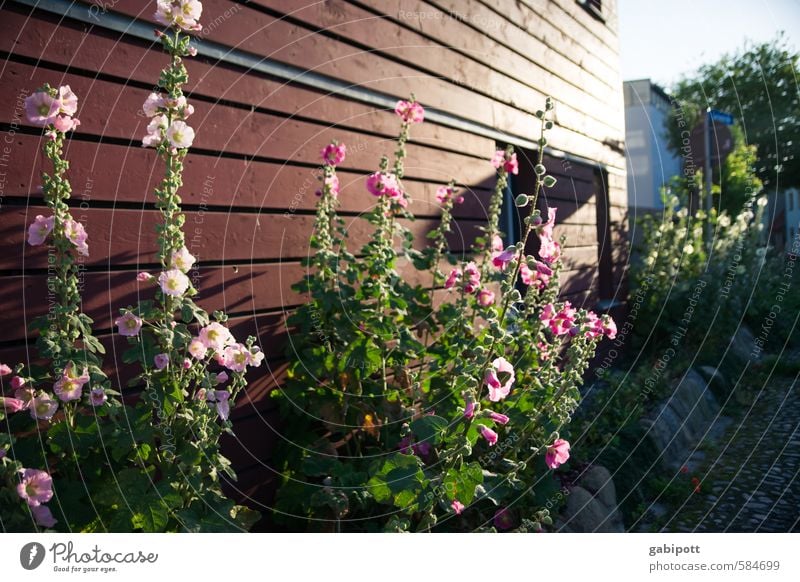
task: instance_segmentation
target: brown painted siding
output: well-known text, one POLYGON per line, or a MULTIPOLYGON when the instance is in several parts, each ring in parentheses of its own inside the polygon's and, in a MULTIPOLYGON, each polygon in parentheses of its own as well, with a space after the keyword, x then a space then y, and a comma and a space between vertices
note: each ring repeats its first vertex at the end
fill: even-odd
MULTIPOLYGON (((534 114, 548 94, 555 98, 557 126, 550 138, 552 148, 587 161, 548 157, 548 166, 560 181, 547 195, 550 204, 559 206, 559 233, 567 235, 564 297, 592 306, 598 298, 598 257, 611 257, 612 293, 624 298, 626 194, 623 157, 617 146, 624 134, 614 2, 603 2, 607 23, 598 22, 573 0, 331 0, 301 9, 293 0, 204 1, 203 23, 215 23, 206 39, 255 55, 309 70, 399 98, 414 92, 424 105, 532 141, 536 125, 534 114), (599 246, 598 198, 609 214, 611 253, 599 246)), ((363 176, 374 169, 381 154, 389 152, 398 126, 393 112, 203 57, 187 61, 197 138, 188 159, 182 194, 187 210, 187 240, 201 260, 199 275, 200 302, 207 308, 228 310, 237 335, 256 334, 269 359, 235 409, 238 440, 228 439, 224 448, 240 471, 240 481, 231 488, 259 503, 269 501, 269 456, 279 423, 266 395, 283 379, 287 312, 304 300, 289 288, 303 274, 299 261, 308 251, 319 149, 334 136, 348 145, 348 158, 340 174, 342 210, 350 219, 355 241, 367 239, 370 228, 357 216, 373 202, 363 187, 363 176)), ((84 307, 94 319, 109 353, 107 368, 114 369, 124 343, 110 332, 118 308, 134 302, 139 292, 134 273, 154 266, 154 189, 163 171, 153 152, 138 147, 147 121, 138 111, 166 59, 156 44, 11 2, 3 6, 0 24, 0 125, 13 142, 0 211, 0 324, 6 332, 0 344, 0 361, 27 360, 27 323, 43 309, 44 252, 24 245, 26 225, 43 209, 37 187, 42 161, 38 131, 15 128, 14 111, 23 89, 32 90, 45 82, 70 84, 81 99, 81 127, 68 144, 74 204, 87 225, 92 255, 86 263, 84 307)), ((409 225, 422 241, 436 219, 435 187, 455 177, 468 191, 466 203, 457 209, 458 231, 451 242, 456 251, 467 247, 483 219, 495 176, 487 161, 495 147, 494 139, 432 122, 413 127, 406 179, 419 220, 409 225)), ((152 23, 153 2, 118 0, 112 11, 152 23)))

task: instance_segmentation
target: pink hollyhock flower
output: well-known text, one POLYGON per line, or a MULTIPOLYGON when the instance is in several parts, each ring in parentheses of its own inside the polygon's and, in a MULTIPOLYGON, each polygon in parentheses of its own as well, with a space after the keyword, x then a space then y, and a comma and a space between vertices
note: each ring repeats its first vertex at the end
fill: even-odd
POLYGON ((474 400, 470 397, 465 397, 465 408, 463 414, 464 418, 471 419, 474 417, 476 404, 474 400))
POLYGON ((556 439, 553 444, 548 447, 545 457, 545 463, 549 468, 554 469, 565 463, 569 458, 570 454, 570 445, 566 440, 560 439, 556 439))
POLYGON ((178 269, 186 274, 196 262, 195 258, 184 245, 181 249, 172 252, 170 259, 170 266, 174 269, 178 269))
POLYGON ((206 348, 210 348, 220 352, 227 346, 231 344, 235 341, 230 331, 224 326, 217 322, 213 322, 200 330, 199 339, 206 348))
POLYGON ((224 361, 223 365, 227 368, 235 372, 244 372, 250 360, 250 352, 243 344, 235 343, 224 348, 223 352, 224 361))
POLYGON ((88 236, 83 225, 81 223, 70 218, 65 221, 64 226, 64 231, 65 235, 76 248, 78 253, 84 256, 88 256, 89 254, 87 240, 88 236))
POLYGON ((90 404, 95 407, 101 406, 107 402, 108 398, 105 392, 102 388, 94 388, 90 393, 90 404))
POLYGON ((37 507, 43 503, 47 503, 53 497, 52 484, 52 478, 47 472, 35 469, 22 469, 20 472, 20 482, 17 486, 17 492, 20 498, 27 502, 30 507, 37 507))
POLYGON ((475 262, 469 262, 464 268, 464 274, 466 279, 465 292, 471 294, 478 290, 480 286, 480 272, 475 262))
POLYGON ((28 120, 32 124, 37 126, 44 127, 52 123, 59 112, 61 107, 61 103, 45 91, 37 91, 25 99, 25 107, 28 120))
POLYGON ((502 425, 506 425, 509 421, 509 417, 503 414, 491 411, 489 411, 488 415, 490 419, 497 423, 502 425))
POLYGON ((188 288, 190 283, 188 277, 181 271, 177 269, 171 269, 160 274, 158 281, 164 294, 172 296, 180 296, 184 294, 188 288))
POLYGON ((495 513, 493 519, 493 523, 495 527, 499 530, 505 531, 511 529, 514 525, 514 520, 512 515, 507 508, 499 508, 495 513))
POLYGON ((321 156, 323 161, 326 165, 337 166, 344 162, 346 155, 346 145, 334 141, 324 147, 321 151, 321 156))
POLYGON ((492 235, 491 249, 492 251, 499 252, 503 251, 504 247, 503 241, 501 237, 497 235, 492 235))
POLYGON ((55 413, 58 407, 58 402, 45 393, 41 393, 32 400, 30 407, 30 413, 33 419, 40 420, 50 420, 55 413))
POLYGON ((0 396, 0 409, 7 413, 15 413, 25 409, 25 402, 20 399, 0 396))
POLYGON ((30 226, 28 230, 28 243, 32 246, 37 246, 43 244, 48 236, 52 231, 54 227, 54 216, 45 217, 41 215, 37 215, 34 221, 30 226))
POLYGON ((59 88, 57 98, 59 105, 59 112, 69 116, 74 116, 77 111, 78 98, 68 85, 64 85, 59 88))
POLYGON ((453 510, 456 515, 460 515, 466 507, 458 500, 453 500, 451 504, 451 506, 453 510))
POLYGON ((147 272, 139 272, 136 278, 138 282, 147 282, 152 281, 155 277, 151 274, 147 272))
MULTIPOLYGON (((323 188, 327 188, 329 193, 334 197, 338 197, 340 189, 340 185, 339 180, 337 175, 331 175, 323 178, 323 188)), ((322 196, 324 190, 318 190, 314 193, 318 196, 322 196)))
POLYGON ((395 112, 405 123, 421 123, 424 119, 424 108, 419 103, 401 100, 396 103, 395 112))
POLYGON ((515 380, 515 373, 512 364, 501 356, 493 361, 491 367, 486 373, 484 381, 488 388, 489 392, 489 400, 493 402, 497 402, 508 396, 515 380), (497 372, 508 374, 508 377, 505 383, 501 383, 497 372))
POLYGON ((229 393, 223 390, 215 390, 214 393, 215 404, 217 412, 221 420, 227 420, 230 412, 229 393))
POLYGON ((570 302, 565 302, 561 310, 557 312, 552 304, 548 304, 544 306, 540 319, 544 325, 548 326, 550 330, 554 335, 559 336, 567 334, 575 325, 576 310, 572 308, 570 302))
POLYGON ((190 46, 188 51, 189 55, 194 57, 195 56, 197 55, 197 51, 196 47, 192 46, 190 46))
POLYGON ((162 370, 169 366, 169 355, 165 353, 161 353, 154 356, 154 365, 157 370, 162 370))
POLYGON ((550 358, 550 350, 549 345, 544 342, 537 342, 537 348, 539 351, 539 356, 542 361, 548 361, 550 358))
POLYGON ((520 267, 520 273, 522 281, 525 285, 532 286, 539 289, 544 289, 549 283, 554 271, 546 264, 539 261, 535 261, 536 269, 531 269, 525 261, 520 267))
POLYGON ((247 365, 253 367, 259 367, 263 361, 265 356, 259 347, 255 346, 248 352, 248 360, 247 365))
POLYGON ((447 278, 444 285, 447 290, 453 288, 460 279, 462 275, 461 269, 453 269, 447 278))
POLYGON ((606 336, 611 340, 615 339, 618 330, 615 321, 609 316, 607 315, 603 317, 603 330, 606 336))
POLYGON ((207 399, 207 391, 203 388, 199 388, 195 394, 194 398, 199 401, 203 401, 207 399))
POLYGON ((118 332, 120 335, 132 337, 138 335, 143 323, 143 320, 132 313, 128 312, 116 319, 114 323, 118 328, 118 332))
POLYGON ((66 402, 80 399, 82 394, 83 387, 90 379, 87 368, 85 368, 80 376, 76 375, 73 364, 68 363, 61 377, 54 385, 54 392, 61 401, 66 402))
POLYGON ((376 172, 368 176, 366 183, 367 190, 375 196, 385 196, 394 199, 401 199, 403 194, 395 175, 390 173, 376 172))
POLYGON ((53 121, 53 125, 56 130, 65 133, 78 127, 81 123, 79 119, 63 115, 58 115, 53 121))
POLYGON ((480 305, 484 307, 487 307, 494 304, 495 300, 495 294, 491 291, 487 289, 483 289, 479 291, 477 296, 477 300, 480 305))
POLYGON ((506 157, 506 152, 502 150, 497 150, 491 160, 491 165, 497 169, 503 168, 507 172, 513 174, 518 174, 518 163, 516 153, 511 153, 510 156, 506 157))
POLYGON ((516 247, 509 247, 503 251, 492 255, 492 265, 501 270, 505 270, 506 266, 516 257, 516 247))
POLYGON ((498 436, 496 432, 490 428, 484 425, 478 425, 478 429, 481 435, 487 442, 490 447, 495 445, 498 440, 498 436))
POLYGON ((184 122, 179 120, 177 121, 173 121, 167 130, 166 135, 168 140, 172 146, 177 149, 183 149, 188 148, 192 145, 195 135, 194 130, 184 122))
POLYGON ((553 228, 555 224, 556 214, 557 208, 548 208, 548 221, 541 225, 539 235, 540 242, 539 257, 548 264, 552 264, 560 258, 561 251, 560 244, 553 239, 553 228))
POLYGON ((208 347, 198 338, 193 338, 188 347, 188 351, 191 356, 198 360, 202 360, 206 355, 208 347))
POLYGON ((167 129, 168 123, 167 117, 163 114, 159 114, 154 116, 147 126, 147 135, 142 139, 142 147, 156 147, 160 145, 163 140, 163 131, 167 129))
POLYGON ((228 374, 226 372, 222 371, 223 372, 217 373, 215 379, 217 384, 221 384, 227 381, 229 378, 228 374))
POLYGON ((14 376, 10 382, 12 389, 17 390, 23 387, 25 383, 25 379, 19 376, 14 376))
POLYGON ((166 107, 165 99, 157 93, 153 92, 148 95, 143 105, 143 111, 146 116, 151 118, 159 114, 159 109, 166 107))
POLYGON ((0 376, 5 376, 11 374, 13 371, 11 367, 10 367, 6 364, 0 364, 0 376))
POLYGON ((461 195, 456 196, 456 190, 448 186, 441 186, 437 188, 436 194, 436 198, 438 203, 443 205, 447 203, 452 200, 454 204, 460 204, 464 202, 464 197, 461 195))
POLYGON ((15 398, 21 400, 24 404, 24 409, 29 409, 31 406, 35 397, 35 392, 33 388, 29 387, 24 387, 19 389, 15 390, 14 395, 15 398))
POLYGON ((38 525, 47 528, 52 528, 58 522, 53 516, 51 510, 45 505, 39 505, 31 508, 31 512, 35 520, 38 525))
POLYGON ((191 360, 187 358, 184 358, 182 362, 182 369, 187 370, 191 368, 192 364, 191 360))

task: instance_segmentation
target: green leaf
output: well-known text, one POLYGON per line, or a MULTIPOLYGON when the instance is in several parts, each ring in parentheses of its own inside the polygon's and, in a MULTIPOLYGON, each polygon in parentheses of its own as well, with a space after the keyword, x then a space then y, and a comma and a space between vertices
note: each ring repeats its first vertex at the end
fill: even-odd
POLYGON ((429 415, 416 420, 411 423, 411 429, 418 441, 423 441, 428 442, 432 445, 436 445, 441 442, 444 432, 449 425, 448 421, 441 417, 433 415, 429 415))
POLYGON ((476 486, 483 484, 483 475, 481 466, 477 461, 464 466, 460 469, 450 469, 447 473, 444 479, 444 487, 446 495, 450 501, 457 500, 466 505, 472 502, 475 496, 476 486))

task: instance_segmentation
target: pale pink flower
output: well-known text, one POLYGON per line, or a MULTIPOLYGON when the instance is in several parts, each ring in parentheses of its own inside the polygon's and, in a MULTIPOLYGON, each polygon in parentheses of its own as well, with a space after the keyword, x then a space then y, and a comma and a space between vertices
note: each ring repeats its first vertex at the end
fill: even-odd
POLYGON ((554 271, 546 264, 539 261, 535 261, 536 269, 531 269, 525 261, 520 267, 520 274, 522 282, 526 285, 540 289, 544 289, 549 283, 554 271))
POLYGON ((224 362, 223 365, 227 368, 235 372, 244 372, 250 359, 250 351, 242 344, 236 343, 226 347, 223 351, 224 362))
POLYGON ((215 379, 217 384, 221 384, 226 382, 229 378, 228 374, 224 371, 217 373, 215 379))
POLYGON ((25 402, 21 400, 16 398, 6 397, 0 396, 0 409, 7 413, 15 413, 25 409, 26 407, 25 402))
POLYGON ((20 472, 20 482, 17 486, 17 492, 20 498, 27 502, 30 507, 36 507, 49 501, 53 497, 52 484, 52 478, 47 472, 35 469, 22 469, 20 472))
POLYGON ((493 402, 497 402, 508 396, 515 380, 515 373, 512 364, 502 357, 498 357, 491 363, 491 368, 487 370, 484 381, 488 388, 489 392, 489 400, 493 402), (508 374, 508 377, 503 384, 498 377, 498 372, 508 374))
POLYGON ((193 357, 198 360, 202 360, 206 355, 208 347, 201 340, 197 338, 193 338, 189 344, 188 349, 189 354, 193 357))
POLYGON ((570 453, 570 445, 566 440, 560 439, 556 439, 552 445, 548 446, 545 458, 545 462, 548 467, 554 469, 565 463, 569 459, 570 453))
POLYGON ((41 215, 37 215, 34 221, 30 226, 28 230, 28 243, 32 246, 37 246, 43 244, 48 236, 52 231, 54 227, 54 216, 45 217, 41 215))
POLYGON ((172 296, 180 296, 184 294, 188 288, 190 283, 188 277, 181 271, 177 269, 171 269, 161 273, 158 280, 160 286, 164 294, 172 296))
POLYGON ((456 204, 462 204, 465 198, 461 195, 455 196, 456 190, 448 186, 438 186, 436 193, 436 198, 438 203, 443 205, 447 203, 451 200, 456 204))
POLYGON ((163 131, 168 127, 168 121, 166 115, 162 114, 159 114, 154 116, 147 126, 147 135, 143 138, 142 143, 143 147, 156 147, 160 145, 163 140, 163 131))
MULTIPOLYGON (((338 197, 340 189, 340 185, 338 177, 334 174, 323 178, 323 188, 327 188, 329 193, 334 197, 338 197)), ((321 196, 323 192, 322 190, 318 190, 314 193, 318 196, 321 196)))
POLYGON ((604 327, 603 330, 606 336, 610 339, 615 339, 618 330, 615 321, 610 316, 606 315, 603 318, 603 323, 604 327))
POLYGON ((235 341, 230 331, 224 326, 217 322, 213 322, 202 328, 198 337, 200 341, 207 348, 213 349, 218 352, 222 352, 225 347, 231 344, 235 341))
POLYGON ((217 412, 221 420, 227 420, 230 412, 229 393, 223 390, 214 390, 214 399, 217 412))
POLYGON ((63 115, 57 115, 53 121, 53 125, 56 130, 65 133, 78 127, 81 123, 79 119, 63 115))
POLYGON ((492 262, 493 266, 501 270, 505 270, 506 266, 512 261, 516 258, 516 248, 512 246, 499 253, 494 253, 492 256, 492 262))
POLYGON ((453 500, 451 504, 451 506, 453 510, 456 515, 460 515, 466 507, 458 500, 453 500))
POLYGON ((37 525, 47 528, 52 528, 58 522, 53 516, 51 510, 45 505, 39 505, 31 508, 31 512, 37 525))
POLYGON ((495 422, 502 425, 506 425, 510 421, 509 417, 503 414, 492 411, 488 411, 488 417, 495 422))
POLYGON ((493 235, 491 243, 491 250, 497 252, 503 251, 504 247, 503 241, 501 237, 497 235, 493 235))
POLYGON ((31 406, 35 397, 35 390, 31 387, 23 387, 15 390, 14 395, 15 398, 23 401, 25 409, 29 409, 31 406))
POLYGON ((88 256, 89 254, 87 240, 88 236, 82 223, 81 223, 70 218, 64 222, 64 231, 65 235, 76 248, 78 253, 84 256, 88 256))
POLYGON ((188 54, 193 57, 197 55, 198 54, 197 49, 195 46, 190 46, 188 50, 188 54))
POLYGON ((163 97, 157 93, 153 92, 148 95, 148 96, 143 105, 143 111, 147 117, 153 117, 158 114, 160 109, 165 107, 165 101, 163 97))
POLYGON ((139 272, 136 278, 138 282, 148 282, 152 281, 155 277, 151 274, 147 272, 139 272))
POLYGON ((484 307, 487 307, 494 304, 495 300, 495 293, 487 289, 481 289, 477 296, 477 300, 480 305, 484 307))
POLYGON ((133 337, 137 335, 141 329, 143 322, 143 320, 132 313, 128 312, 117 318, 114 323, 118 328, 118 332, 120 335, 133 337))
POLYGON ((78 98, 68 85, 64 85, 59 88, 57 98, 59 105, 59 112, 69 116, 74 116, 77 111, 78 98))
POLYGON ((346 157, 346 145, 333 142, 324 147, 321 151, 321 155, 323 162, 327 165, 336 166, 342 164, 346 157))
POLYGON ((498 440, 498 436, 496 432, 490 428, 484 425, 478 425, 478 429, 481 435, 487 442, 490 447, 495 445, 498 440))
POLYGON ((52 123, 60 111, 61 103, 45 91, 37 91, 25 99, 25 107, 28 120, 33 125, 44 127, 52 123))
POLYGON ((465 292, 469 294, 476 292, 480 286, 480 271, 475 262, 470 262, 464 267, 465 283, 465 292))
POLYGON ((183 121, 177 120, 179 121, 173 121, 167 130, 166 134, 167 138, 172 146, 177 149, 183 149, 188 148, 192 145, 195 135, 194 130, 183 121))
POLYGON ((186 274, 192 267, 196 261, 195 257, 191 254, 185 246, 177 251, 172 252, 170 260, 170 266, 174 269, 178 269, 186 274))
POLYGON ((460 279, 462 275, 461 269, 453 269, 447 278, 444 285, 447 290, 453 288, 460 279))
POLYGON ((25 383, 25 379, 19 376, 14 376, 10 382, 12 389, 17 390, 23 387, 25 383))
POLYGON ((80 399, 82 394, 83 387, 90 379, 87 369, 85 367, 80 376, 76 375, 73 364, 69 363, 66 367, 60 378, 54 383, 54 392, 61 401, 66 402, 80 399))
POLYGON ((248 360, 247 365, 253 367, 260 367, 265 357, 264 353, 261 350, 258 346, 253 346, 248 353, 248 360))
POLYGON ((161 353, 154 356, 154 365, 157 370, 162 370, 166 368, 169 364, 169 355, 165 353, 161 353))
POLYGON ((421 123, 424 119, 424 108, 419 103, 401 100, 396 103, 395 112, 405 123, 421 123))
POLYGON ((41 393, 34 398, 29 408, 32 418, 39 420, 50 420, 57 410, 58 406, 58 402, 45 393, 41 393))
POLYGON ((13 371, 11 367, 10 367, 6 364, 0 364, 0 376, 5 376, 11 374, 13 371))

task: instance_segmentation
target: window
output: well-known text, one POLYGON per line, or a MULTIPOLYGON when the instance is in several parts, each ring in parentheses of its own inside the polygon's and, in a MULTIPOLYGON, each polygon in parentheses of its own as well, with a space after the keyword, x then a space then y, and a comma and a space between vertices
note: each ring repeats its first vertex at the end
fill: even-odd
POLYGON ((602 22, 605 22, 605 19, 603 15, 602 4, 602 0, 577 0, 577 3, 582 7, 594 18, 602 22))

